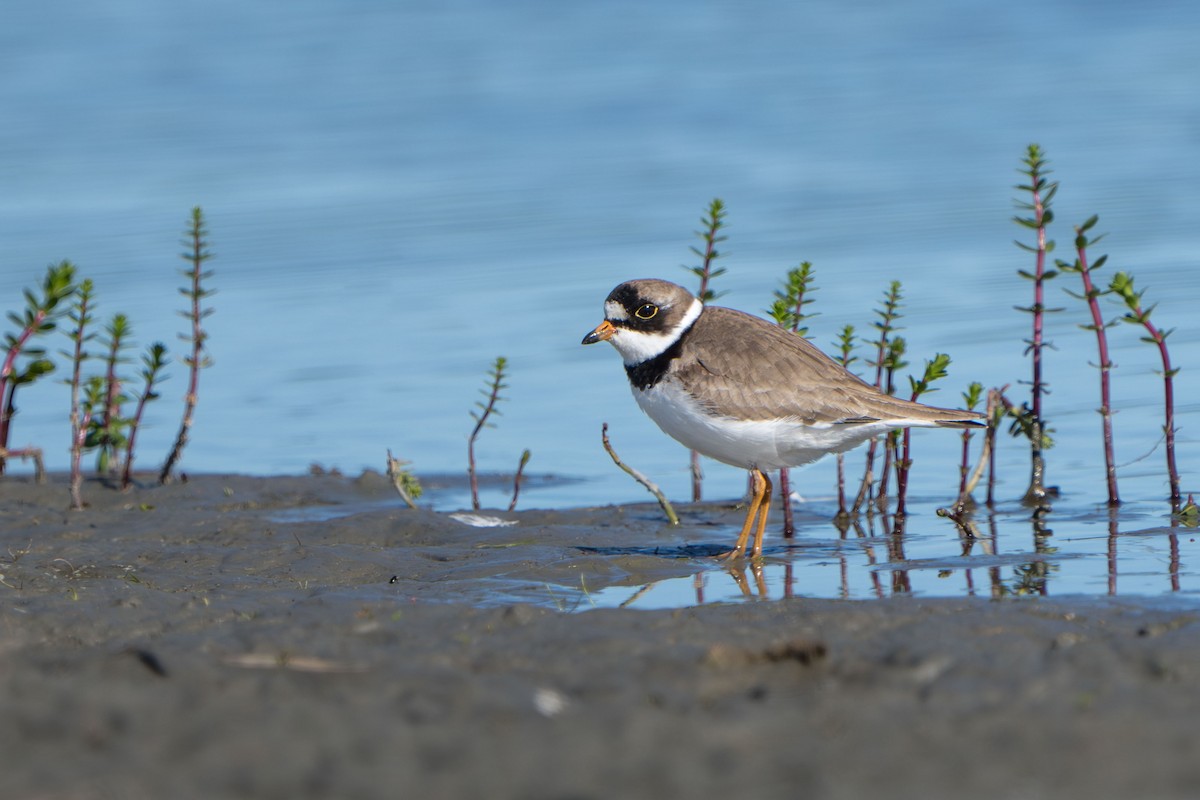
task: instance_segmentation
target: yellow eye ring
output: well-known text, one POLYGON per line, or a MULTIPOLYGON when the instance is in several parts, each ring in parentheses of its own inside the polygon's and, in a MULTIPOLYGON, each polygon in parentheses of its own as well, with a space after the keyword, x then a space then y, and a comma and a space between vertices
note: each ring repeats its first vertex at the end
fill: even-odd
POLYGON ((655 317, 659 312, 659 308, 655 305, 647 303, 638 308, 635 312, 636 317, 642 320, 649 320, 655 317))

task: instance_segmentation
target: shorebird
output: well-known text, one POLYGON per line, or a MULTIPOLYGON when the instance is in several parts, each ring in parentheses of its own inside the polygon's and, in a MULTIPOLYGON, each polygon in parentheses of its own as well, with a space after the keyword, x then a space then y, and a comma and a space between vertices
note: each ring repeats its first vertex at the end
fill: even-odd
POLYGON ((830 453, 843 452, 890 430, 909 427, 965 427, 981 425, 982 415, 973 412, 933 407, 887 395, 843 368, 806 339, 758 317, 725 307, 707 306, 682 286, 663 280, 647 279, 623 282, 608 295, 604 305, 604 320, 584 337, 583 345, 609 341, 622 357, 633 395, 641 409, 667 434, 689 448, 721 462, 748 470, 751 477, 751 500, 734 549, 721 557, 742 558, 753 531, 752 556, 761 558, 772 485, 766 472, 809 464, 830 453))

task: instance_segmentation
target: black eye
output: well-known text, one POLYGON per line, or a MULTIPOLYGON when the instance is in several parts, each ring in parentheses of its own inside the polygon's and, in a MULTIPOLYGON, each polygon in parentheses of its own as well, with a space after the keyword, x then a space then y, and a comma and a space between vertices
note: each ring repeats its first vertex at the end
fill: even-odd
POLYGON ((644 304, 635 311, 635 316, 643 320, 649 320, 655 317, 659 313, 659 308, 652 304, 644 304))

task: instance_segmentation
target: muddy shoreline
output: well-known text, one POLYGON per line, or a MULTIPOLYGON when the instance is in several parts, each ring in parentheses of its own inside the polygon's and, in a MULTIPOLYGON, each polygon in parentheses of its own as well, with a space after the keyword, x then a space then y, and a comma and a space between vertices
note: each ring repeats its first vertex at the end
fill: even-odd
POLYGON ((5 798, 148 798, 509 797, 518 798, 809 797, 1194 797, 1200 789, 1196 718, 1200 708, 1200 609, 1147 600, 931 599, 749 601, 671 610, 595 609, 566 614, 546 601, 548 585, 567 598, 573 587, 633 586, 696 572, 711 534, 692 538, 664 527, 651 506, 487 514, 516 525, 476 528, 444 513, 402 509, 382 476, 200 477, 168 487, 142 487, 125 494, 90 484, 87 511, 68 513, 61 475, 42 487, 19 475, 0 480, 0 686, 5 707, 0 732, 5 798))

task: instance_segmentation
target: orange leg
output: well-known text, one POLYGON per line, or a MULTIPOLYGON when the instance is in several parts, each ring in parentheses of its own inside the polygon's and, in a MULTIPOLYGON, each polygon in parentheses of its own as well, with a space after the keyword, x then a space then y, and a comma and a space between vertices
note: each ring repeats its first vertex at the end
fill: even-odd
POLYGON ((762 553, 762 544, 772 488, 770 480, 761 470, 751 469, 750 473, 752 481, 751 497, 745 520, 734 548, 720 557, 729 560, 743 557, 748 544, 751 531, 755 531, 754 547, 752 551, 753 556, 760 557, 762 553))
POLYGON ((758 474, 761 478, 764 485, 762 497, 759 508, 759 517, 752 554, 754 558, 762 558, 764 536, 773 488, 771 481, 766 473, 759 470, 758 474))

